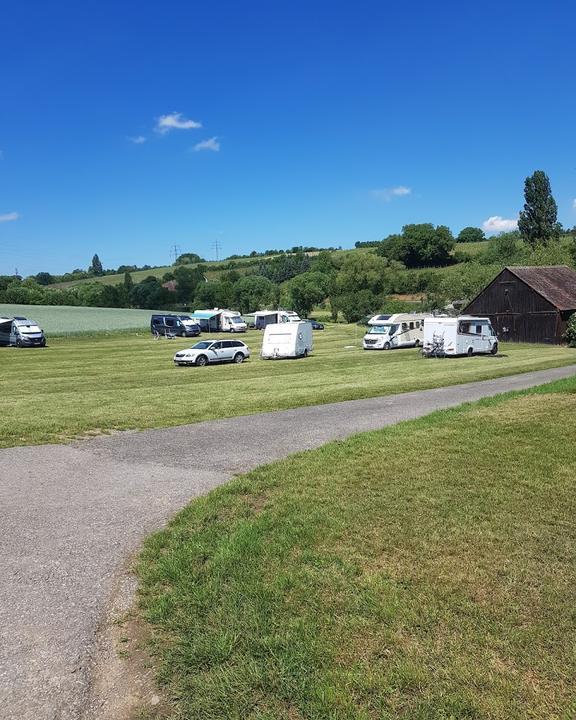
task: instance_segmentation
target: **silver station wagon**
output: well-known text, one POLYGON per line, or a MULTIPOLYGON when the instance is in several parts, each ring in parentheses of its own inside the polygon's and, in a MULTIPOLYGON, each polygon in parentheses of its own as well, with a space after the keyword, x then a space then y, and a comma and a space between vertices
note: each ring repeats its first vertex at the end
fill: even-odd
POLYGON ((215 339, 200 341, 190 348, 176 353, 173 359, 175 364, 180 366, 187 365, 194 365, 203 366, 209 363, 220 363, 225 362, 242 363, 246 358, 250 357, 250 350, 244 342, 237 340, 229 340, 215 339))

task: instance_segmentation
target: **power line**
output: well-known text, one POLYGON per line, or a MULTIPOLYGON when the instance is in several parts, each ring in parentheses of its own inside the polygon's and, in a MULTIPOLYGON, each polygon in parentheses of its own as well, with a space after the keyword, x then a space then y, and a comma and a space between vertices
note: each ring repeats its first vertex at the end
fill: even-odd
POLYGON ((181 250, 180 246, 175 244, 176 245, 171 246, 170 255, 172 262, 172 264, 176 264, 176 261, 181 254, 181 250))
POLYGON ((221 251, 222 247, 221 242, 217 237, 212 243, 212 248, 215 254, 215 258, 218 262, 219 258, 219 255, 221 251))

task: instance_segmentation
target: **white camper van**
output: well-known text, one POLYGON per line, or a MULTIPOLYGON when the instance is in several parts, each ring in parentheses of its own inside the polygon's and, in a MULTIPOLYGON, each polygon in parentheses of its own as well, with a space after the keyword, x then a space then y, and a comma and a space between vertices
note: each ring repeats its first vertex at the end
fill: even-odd
POLYGON ((387 316, 375 316, 383 319, 375 323, 373 318, 369 322, 370 328, 363 339, 363 349, 368 350, 387 350, 400 347, 416 347, 421 345, 423 341, 423 334, 424 320, 432 316, 425 314, 400 313, 387 316))
POLYGON ((306 357, 313 349, 312 325, 307 322, 292 322, 291 321, 265 325, 261 353, 261 359, 273 359, 306 357))
POLYGON ((494 355, 498 352, 498 339, 488 317, 461 316, 459 317, 437 317, 427 318, 424 323, 424 332, 423 353, 427 356, 449 356, 483 354, 490 353, 494 355))

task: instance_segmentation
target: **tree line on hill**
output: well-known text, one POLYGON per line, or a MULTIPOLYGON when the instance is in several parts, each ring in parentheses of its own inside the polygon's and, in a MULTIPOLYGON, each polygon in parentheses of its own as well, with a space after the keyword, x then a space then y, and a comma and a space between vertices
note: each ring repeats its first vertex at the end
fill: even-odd
MULTIPOLYGON (((61 289, 47 287, 35 277, 25 279, 0 275, 0 303, 46 304, 186 310, 198 308, 231 307, 244 313, 265 307, 286 306, 306 317, 316 306, 326 304, 335 319, 340 315, 350 323, 374 312, 414 309, 414 304, 392 299, 393 295, 418 296, 422 309, 442 308, 450 301, 470 299, 506 265, 576 264, 576 232, 564 233, 556 218, 556 207, 546 175, 538 171, 525 180, 525 206, 520 214, 518 230, 491 238, 484 249, 474 255, 455 251, 455 241, 471 243, 486 239, 481 229, 467 227, 455 239, 447 226, 427 223, 405 225, 400 232, 368 246, 365 252, 334 253, 332 249, 317 250, 298 246, 291 253, 270 251, 268 257, 259 256, 240 264, 231 260, 209 268, 212 273, 217 268, 220 274, 217 280, 207 280, 208 269, 197 254, 186 253, 178 258, 175 266, 160 278, 150 275, 138 284, 134 283, 129 269, 125 269, 123 281, 113 286, 93 281, 61 289)), ((92 277, 103 268, 96 254, 91 266, 92 277)))

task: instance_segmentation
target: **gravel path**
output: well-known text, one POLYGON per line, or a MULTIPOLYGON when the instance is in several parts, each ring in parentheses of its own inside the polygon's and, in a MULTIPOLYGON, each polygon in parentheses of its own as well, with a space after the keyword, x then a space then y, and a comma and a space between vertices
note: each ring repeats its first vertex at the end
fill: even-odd
POLYGON ((0 535, 0 713, 4 720, 70 720, 82 717, 90 681, 90 666, 98 627, 120 567, 148 533, 156 529, 189 500, 230 479, 232 475, 278 459, 296 451, 319 446, 329 441, 423 415, 435 410, 511 390, 518 390, 576 374, 576 365, 493 380, 412 393, 289 410, 165 429, 115 434, 73 444, 0 449, 0 505, 2 512, 0 535))

